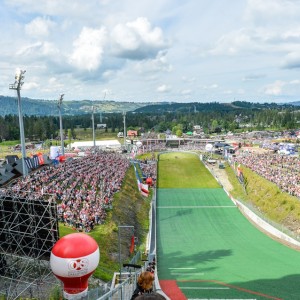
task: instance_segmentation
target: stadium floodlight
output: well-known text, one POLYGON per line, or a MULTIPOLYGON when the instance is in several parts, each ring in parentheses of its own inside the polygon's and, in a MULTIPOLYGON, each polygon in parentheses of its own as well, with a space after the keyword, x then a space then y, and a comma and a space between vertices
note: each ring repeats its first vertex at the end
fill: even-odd
POLYGON ((59 115, 60 123, 60 131, 61 147, 62 154, 64 157, 64 139, 63 132, 62 115, 61 110, 63 98, 64 96, 64 94, 61 94, 58 100, 59 115))
POLYGON ((17 69, 16 72, 15 77, 15 81, 14 83, 9 85, 9 89, 15 90, 17 91, 18 105, 19 122, 20 132, 21 147, 22 155, 22 163, 23 177, 25 178, 27 174, 27 169, 25 164, 26 152, 24 129, 23 120, 23 116, 21 102, 21 96, 20 92, 21 88, 24 83, 24 75, 26 71, 26 70, 17 69))
POLYGON ((92 151, 96 152, 96 148, 95 133, 95 129, 94 116, 94 112, 95 108, 93 104, 92 109, 92 130, 93 140, 93 144, 94 150, 92 151))
POLYGON ((123 111, 123 116, 124 130, 124 149, 126 149, 126 113, 127 112, 123 111))

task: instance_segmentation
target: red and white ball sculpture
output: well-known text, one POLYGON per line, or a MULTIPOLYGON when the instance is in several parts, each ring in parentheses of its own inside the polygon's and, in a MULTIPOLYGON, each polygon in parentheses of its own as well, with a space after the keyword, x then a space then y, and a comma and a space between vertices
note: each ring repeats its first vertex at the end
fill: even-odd
POLYGON ((100 254, 98 245, 94 239, 87 235, 82 233, 74 233, 65 236, 57 241, 51 252, 50 261, 51 268, 55 276, 63 282, 64 286, 64 290, 63 294, 66 299, 80 299, 87 295, 88 287, 88 280, 98 265, 100 257, 100 254))

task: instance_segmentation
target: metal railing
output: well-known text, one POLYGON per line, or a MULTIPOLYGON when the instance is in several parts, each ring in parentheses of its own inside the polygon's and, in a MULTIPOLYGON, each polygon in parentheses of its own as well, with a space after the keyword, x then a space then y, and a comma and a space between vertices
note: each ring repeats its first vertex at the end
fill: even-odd
MULTIPOLYGON (((130 272, 126 272, 122 271, 122 277, 119 281, 119 273, 115 273, 111 290, 96 300, 129 300, 131 297, 136 286, 137 278, 141 272, 145 270, 147 262, 146 261, 144 266, 142 266, 140 270, 130 272)), ((156 189, 154 189, 151 205, 151 208, 149 216, 150 220, 149 233, 149 240, 148 251, 149 249, 148 258, 148 262, 153 261, 154 257, 156 260, 156 189)), ((159 280, 156 267, 154 273, 155 278, 154 283, 154 290, 158 293, 165 297, 166 300, 171 300, 162 290, 159 283, 159 280)), ((137 253, 135 257, 131 260, 130 264, 135 264, 140 258, 141 253, 137 253)))

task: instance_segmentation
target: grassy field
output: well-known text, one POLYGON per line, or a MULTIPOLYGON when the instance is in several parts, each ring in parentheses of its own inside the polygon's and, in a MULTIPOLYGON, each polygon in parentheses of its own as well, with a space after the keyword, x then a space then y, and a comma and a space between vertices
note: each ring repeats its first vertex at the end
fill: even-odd
MULTIPOLYGON (((8 155, 17 155, 20 159, 22 156, 21 151, 12 151, 12 147, 20 143, 19 139, 14 141, 8 141, 0 142, 0 159, 4 159, 8 155)), ((123 138, 118 138, 117 135, 118 132, 111 132, 111 128, 106 133, 104 129, 95 129, 95 140, 110 140, 117 139, 122 145, 124 142, 123 138)), ((93 140, 93 135, 91 127, 86 129, 80 128, 75 129, 76 139, 72 139, 71 142, 72 143, 76 141, 89 141, 93 140)), ((60 140, 48 140, 50 145, 50 141, 54 146, 56 145, 60 146, 60 140)), ((44 153, 49 154, 50 146, 40 150, 44 153)), ((25 155, 29 156, 29 154, 35 151, 31 150, 27 150, 25 155)), ((66 146, 70 142, 67 138, 65 141, 66 146)))
POLYGON ((244 177, 247 183, 246 188, 246 194, 238 181, 232 168, 227 165, 226 170, 230 181, 234 188, 231 192, 232 196, 237 199, 247 203, 249 205, 256 211, 256 213, 271 221, 275 222, 281 230, 285 230, 285 228, 290 231, 295 235, 299 235, 300 221, 300 202, 298 198, 290 195, 287 193, 281 192, 277 185, 263 178, 246 167, 242 167, 244 177))
MULTIPOLYGON (((118 132, 111 132, 111 129, 109 129, 106 133, 104 129, 96 129, 95 132, 95 136, 96 140, 103 140, 116 139, 120 141, 124 139, 119 139, 117 136, 118 132)), ((93 139, 93 135, 92 128, 82 129, 84 128, 77 128, 76 130, 75 128, 76 138, 76 139, 83 140, 91 140, 93 139)))
POLYGON ((176 152, 172 153, 161 154, 159 157, 158 170, 158 187, 161 188, 177 187, 190 188, 198 188, 203 187, 203 183, 210 188, 216 188, 220 186, 205 167, 200 161, 198 156, 187 153, 176 152), (165 176, 159 176, 162 172, 165 176))

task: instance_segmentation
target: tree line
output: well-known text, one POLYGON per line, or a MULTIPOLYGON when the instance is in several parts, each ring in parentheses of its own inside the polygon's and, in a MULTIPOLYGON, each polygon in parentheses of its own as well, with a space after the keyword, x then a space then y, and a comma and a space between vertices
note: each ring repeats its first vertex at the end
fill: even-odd
MULTIPOLYGON (((300 113, 293 107, 280 107, 261 109, 246 108, 232 109, 230 110, 196 111, 191 111, 149 112, 128 112, 126 115, 126 125, 127 129, 137 129, 141 132, 155 131, 156 132, 164 132, 169 129, 174 133, 193 131, 193 125, 200 125, 206 134, 225 132, 229 131, 234 132, 244 130, 250 131, 271 129, 274 130, 285 130, 296 129, 300 120, 300 113)), ((56 116, 29 116, 25 115, 23 119, 25 135, 29 140, 40 140, 53 139, 59 137, 59 118, 56 116)), ((20 135, 19 130, 19 116, 10 114, 5 116, 0 116, 0 141, 7 140, 18 140, 20 135)), ((73 116, 63 116, 63 126, 66 136, 71 132, 72 138, 76 138, 76 127, 87 128, 92 128, 91 114, 84 114, 73 116)), ((123 121, 123 115, 120 113, 108 113, 102 115, 102 123, 107 124, 107 130, 114 132, 123 131, 124 126, 123 121)), ((98 115, 95 118, 95 128, 100 121, 98 115)))

